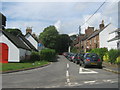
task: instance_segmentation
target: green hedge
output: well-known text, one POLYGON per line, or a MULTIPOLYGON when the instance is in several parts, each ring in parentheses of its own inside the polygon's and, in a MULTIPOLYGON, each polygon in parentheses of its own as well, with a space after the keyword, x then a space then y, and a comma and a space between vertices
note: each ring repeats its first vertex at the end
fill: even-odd
POLYGON ((108 52, 108 49, 106 48, 95 48, 97 49, 93 49, 89 52, 98 54, 101 58, 102 60, 104 55, 106 55, 104 54, 108 52))
POLYGON ((30 61, 35 62, 36 61, 40 61, 40 56, 39 52, 32 52, 30 58, 29 62, 30 61))
POLYGON ((111 49, 108 53, 109 58, 109 62, 112 63, 116 63, 117 56, 118 58, 120 55, 120 50, 115 49, 111 49))
POLYGON ((50 49, 46 48, 48 49, 44 49, 40 51, 40 54, 41 60, 46 60, 52 62, 52 61, 56 61, 56 53, 54 49, 50 49))

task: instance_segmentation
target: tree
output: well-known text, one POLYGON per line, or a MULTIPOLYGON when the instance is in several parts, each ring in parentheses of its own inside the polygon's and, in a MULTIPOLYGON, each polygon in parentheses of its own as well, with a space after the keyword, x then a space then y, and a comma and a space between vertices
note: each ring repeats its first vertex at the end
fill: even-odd
POLYGON ((10 33, 15 36, 20 35, 18 34, 22 34, 21 30, 16 28, 16 29, 9 28, 4 30, 10 33))
POLYGON ((67 52, 70 45, 71 41, 70 37, 66 34, 62 34, 57 37, 56 51, 59 53, 67 52))
POLYGON ((41 40, 45 47, 53 49, 57 48, 56 47, 57 36, 59 35, 59 34, 56 28, 54 27, 56 26, 50 26, 46 28, 45 28, 41 34, 40 32, 39 39, 41 40))

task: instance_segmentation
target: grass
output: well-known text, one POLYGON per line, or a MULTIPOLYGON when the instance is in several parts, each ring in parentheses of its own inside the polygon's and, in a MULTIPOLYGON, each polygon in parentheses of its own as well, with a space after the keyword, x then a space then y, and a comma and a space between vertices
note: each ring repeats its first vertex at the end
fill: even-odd
MULTIPOLYGON (((21 69, 30 68, 41 66, 47 64, 49 64, 49 62, 45 61, 37 61, 33 63, 25 62, 27 63, 3 63, 2 66, 2 70, 0 68, 0 71, 5 71, 17 70, 21 69)), ((0 63, 0 65, 1 65, 1 64, 0 63)))

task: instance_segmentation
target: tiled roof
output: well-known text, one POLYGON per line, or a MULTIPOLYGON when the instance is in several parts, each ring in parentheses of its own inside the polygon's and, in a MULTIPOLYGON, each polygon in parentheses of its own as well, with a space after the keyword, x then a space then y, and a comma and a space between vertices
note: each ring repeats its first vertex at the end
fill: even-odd
POLYGON ((97 35, 102 31, 108 26, 111 24, 109 24, 107 25, 102 29, 95 32, 91 35, 88 37, 88 40, 92 38, 97 35))
POLYGON ((14 36, 8 32, 1 30, 0 29, 0 33, 4 34, 16 47, 28 50, 30 50, 19 38, 14 36))
POLYGON ((20 37, 31 49, 37 51, 37 49, 26 39, 24 35, 20 34, 22 35, 18 35, 18 37, 20 37))

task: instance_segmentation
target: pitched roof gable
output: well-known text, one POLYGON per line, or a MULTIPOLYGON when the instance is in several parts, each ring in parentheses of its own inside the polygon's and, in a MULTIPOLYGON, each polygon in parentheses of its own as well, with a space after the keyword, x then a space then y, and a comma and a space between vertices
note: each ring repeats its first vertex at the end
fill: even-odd
POLYGON ((37 51, 37 49, 26 39, 24 35, 20 34, 22 35, 18 35, 18 37, 20 37, 31 49, 37 51))
POLYGON ((27 32, 25 36, 27 36, 29 33, 34 39, 34 40, 38 42, 39 41, 35 39, 32 34, 28 32, 28 34, 27 32))
POLYGON ((8 32, 1 30, 0 31, 13 43, 16 47, 28 50, 30 50, 19 38, 14 36, 8 32))

